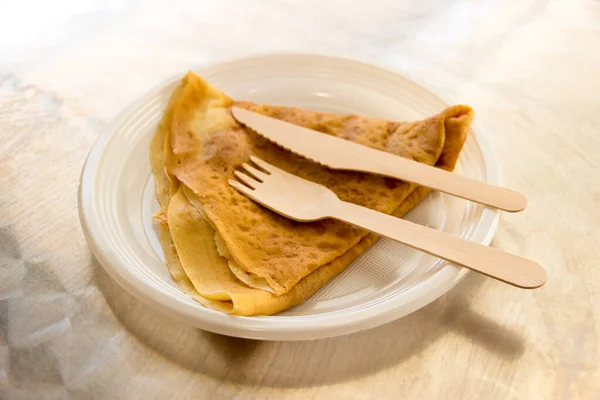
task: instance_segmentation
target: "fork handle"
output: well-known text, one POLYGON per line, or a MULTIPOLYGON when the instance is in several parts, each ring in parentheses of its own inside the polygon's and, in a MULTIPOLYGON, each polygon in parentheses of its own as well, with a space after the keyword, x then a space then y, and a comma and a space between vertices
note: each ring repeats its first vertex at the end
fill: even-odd
POLYGON ((530 289, 542 286, 546 281, 546 272, 538 263, 500 250, 450 235, 450 234, 385 214, 360 206, 340 200, 333 208, 331 217, 365 229, 377 234, 387 237, 414 248, 517 287, 530 289))

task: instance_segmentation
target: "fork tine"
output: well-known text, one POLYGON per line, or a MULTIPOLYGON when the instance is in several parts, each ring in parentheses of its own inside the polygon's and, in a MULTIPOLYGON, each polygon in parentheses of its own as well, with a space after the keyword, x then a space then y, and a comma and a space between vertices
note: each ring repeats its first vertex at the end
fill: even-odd
POLYGON ((290 179, 296 179, 305 180, 296 175, 288 172, 273 165, 268 163, 265 161, 255 156, 250 156, 252 162, 253 162, 261 168, 265 170, 269 175, 277 174, 285 178, 290 179))
POLYGON ((238 181, 230 179, 228 182, 230 185, 243 194, 250 196, 250 193, 254 190, 246 186, 238 181))
POLYGON ((243 166, 242 167, 255 178, 258 180, 263 181, 269 175, 259 170, 246 163, 245 163, 241 165, 243 166))
POLYGON ((278 168, 255 156, 251 156, 250 158, 252 162, 264 170, 269 173, 271 173, 275 170, 276 171, 280 171, 278 168))
POLYGON ((235 176, 246 185, 250 187, 252 189, 256 189, 257 185, 259 185, 261 182, 251 177, 250 176, 239 171, 234 171, 235 176))

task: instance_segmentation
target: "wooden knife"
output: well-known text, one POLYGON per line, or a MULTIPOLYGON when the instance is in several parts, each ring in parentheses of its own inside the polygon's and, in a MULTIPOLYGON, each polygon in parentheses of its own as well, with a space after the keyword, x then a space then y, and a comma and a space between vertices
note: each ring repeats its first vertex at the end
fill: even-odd
POLYGON ((259 114, 235 106, 230 109, 236 120, 271 141, 296 154, 335 170, 349 170, 377 174, 413 183, 465 199, 510 212, 522 211, 527 206, 527 199, 522 193, 470 178, 369 147, 259 114))

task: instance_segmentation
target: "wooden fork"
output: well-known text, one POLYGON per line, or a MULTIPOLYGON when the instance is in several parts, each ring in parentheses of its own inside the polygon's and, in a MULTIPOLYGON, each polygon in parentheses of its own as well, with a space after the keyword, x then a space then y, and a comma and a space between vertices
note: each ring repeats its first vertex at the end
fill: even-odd
POLYGON ((230 185, 248 197, 277 213, 297 221, 305 222, 333 218, 368 230, 376 234, 391 238, 401 243, 517 287, 530 289, 542 286, 546 281, 546 272, 540 265, 533 261, 439 231, 357 205, 340 200, 332 191, 323 186, 288 173, 256 157, 251 157, 252 161, 259 169, 247 164, 241 165, 247 174, 236 170, 235 175, 243 184, 234 180, 229 181, 230 185))

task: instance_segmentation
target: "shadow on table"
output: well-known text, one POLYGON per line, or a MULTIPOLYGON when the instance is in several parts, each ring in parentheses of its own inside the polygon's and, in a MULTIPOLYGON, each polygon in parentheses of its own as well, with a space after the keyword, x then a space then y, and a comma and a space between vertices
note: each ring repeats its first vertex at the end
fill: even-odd
POLYGON ((523 339, 494 321, 469 309, 470 299, 476 296, 486 278, 476 274, 470 274, 453 290, 433 303, 401 319, 371 330, 337 338, 299 342, 271 342, 234 338, 203 331, 177 322, 156 311, 134 298, 116 283, 94 260, 94 273, 96 282, 119 321, 144 344, 169 360, 187 369, 210 376, 216 379, 242 384, 276 387, 301 387, 323 385, 359 378, 396 365, 422 353, 449 332, 457 333, 475 344, 485 348, 500 358, 511 359, 520 357, 524 350, 523 339))

